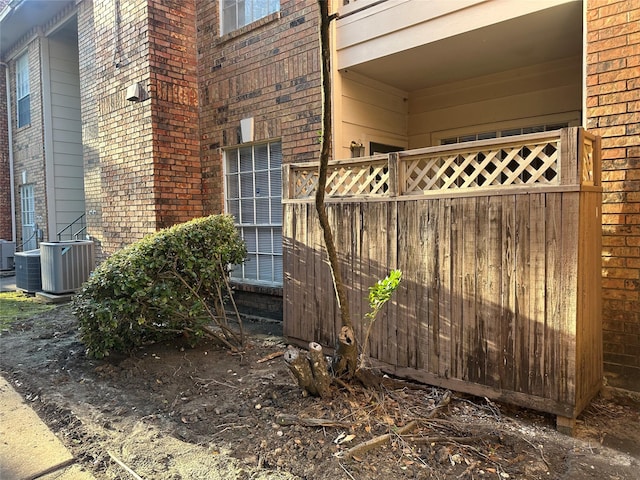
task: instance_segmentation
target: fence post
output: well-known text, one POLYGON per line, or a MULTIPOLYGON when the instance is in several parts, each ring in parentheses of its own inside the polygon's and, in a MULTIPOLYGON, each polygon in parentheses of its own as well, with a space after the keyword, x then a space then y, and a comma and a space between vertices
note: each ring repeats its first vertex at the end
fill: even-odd
POLYGON ((285 200, 291 199, 290 184, 290 176, 291 166, 287 164, 282 164, 282 199, 285 200))
POLYGON ((570 127, 561 129, 560 138, 560 155, 559 162, 560 170, 560 184, 565 185, 580 185, 581 180, 578 176, 578 163, 582 161, 579 156, 578 133, 579 127, 570 127))
POLYGON ((400 192, 400 187, 398 181, 398 163, 399 155, 396 151, 388 154, 389 193, 389 197, 396 197, 400 192))

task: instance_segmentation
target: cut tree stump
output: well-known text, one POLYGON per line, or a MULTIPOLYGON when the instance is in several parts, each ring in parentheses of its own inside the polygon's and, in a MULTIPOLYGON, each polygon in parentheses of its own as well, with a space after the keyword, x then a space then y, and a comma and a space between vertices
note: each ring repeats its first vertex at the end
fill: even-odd
POLYGON ((328 365, 323 353, 321 345, 315 342, 310 342, 307 355, 302 355, 300 350, 292 346, 288 347, 284 354, 284 360, 296 379, 299 385, 304 391, 313 396, 319 396, 325 398, 330 395, 331 378, 329 374, 328 365))

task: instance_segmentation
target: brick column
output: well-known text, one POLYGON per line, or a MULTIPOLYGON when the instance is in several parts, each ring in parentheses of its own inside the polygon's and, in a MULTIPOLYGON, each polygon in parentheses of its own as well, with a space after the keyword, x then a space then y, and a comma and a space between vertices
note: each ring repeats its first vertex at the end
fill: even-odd
POLYGON ((11 203, 11 192, 12 186, 10 180, 9 149, 8 138, 8 117, 6 97, 6 69, 9 67, 0 66, 0 239, 12 240, 12 218, 14 214, 11 203))
POLYGON ((602 137, 603 203, 603 313, 605 372, 611 385, 640 391, 640 74, 640 4, 635 0, 587 0, 587 129, 602 137))

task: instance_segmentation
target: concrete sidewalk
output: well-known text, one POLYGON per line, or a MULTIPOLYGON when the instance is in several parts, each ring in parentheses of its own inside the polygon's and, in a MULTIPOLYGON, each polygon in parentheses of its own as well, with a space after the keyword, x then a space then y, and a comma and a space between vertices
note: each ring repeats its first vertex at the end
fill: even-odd
POLYGON ((75 464, 75 459, 67 449, 49 429, 4 378, 0 375, 0 480, 33 480, 37 479, 50 480, 91 480, 95 477, 80 466, 75 464))
POLYGON ((10 292, 16 290, 16 282, 15 273, 11 272, 0 272, 0 292, 10 292))

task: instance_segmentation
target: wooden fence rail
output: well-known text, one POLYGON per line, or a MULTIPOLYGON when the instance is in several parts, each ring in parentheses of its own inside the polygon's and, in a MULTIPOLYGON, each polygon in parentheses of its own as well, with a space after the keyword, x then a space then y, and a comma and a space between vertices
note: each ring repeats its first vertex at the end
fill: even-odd
MULTIPOLYGON (((368 287, 396 267, 405 274, 400 289, 373 327, 369 348, 372 360, 386 370, 399 375, 556 414, 561 419, 574 419, 600 388, 602 376, 601 295, 601 203, 599 139, 577 127, 557 131, 402 152, 363 159, 332 162, 327 188, 329 217, 334 230, 343 273, 349 288, 350 307, 359 338, 363 339, 368 287)), ((334 345, 339 325, 330 274, 312 199, 317 183, 317 165, 285 165, 284 235, 284 332, 293 341, 334 345)))

